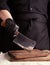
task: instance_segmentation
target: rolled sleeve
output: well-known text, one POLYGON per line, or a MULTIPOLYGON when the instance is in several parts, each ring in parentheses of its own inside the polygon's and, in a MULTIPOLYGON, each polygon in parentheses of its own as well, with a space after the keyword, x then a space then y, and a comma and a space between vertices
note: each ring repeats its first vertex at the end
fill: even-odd
POLYGON ((9 8, 7 4, 7 0, 0 0, 0 10, 9 10, 9 8))

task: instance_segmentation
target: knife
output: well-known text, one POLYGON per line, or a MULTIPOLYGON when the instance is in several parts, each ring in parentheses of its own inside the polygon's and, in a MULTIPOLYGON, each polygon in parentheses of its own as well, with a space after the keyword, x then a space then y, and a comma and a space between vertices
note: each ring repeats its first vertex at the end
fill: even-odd
POLYGON ((21 33, 17 33, 19 34, 13 39, 13 42, 22 48, 28 50, 33 50, 34 46, 35 48, 36 42, 36 41, 30 39, 21 33))

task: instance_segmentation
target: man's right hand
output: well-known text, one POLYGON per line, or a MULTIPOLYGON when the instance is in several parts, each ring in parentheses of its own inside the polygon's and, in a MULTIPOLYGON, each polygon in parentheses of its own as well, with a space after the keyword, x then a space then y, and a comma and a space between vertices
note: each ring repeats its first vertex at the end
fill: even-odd
POLYGON ((15 35, 18 31, 19 28, 14 21, 15 20, 13 20, 9 18, 7 19, 6 20, 6 24, 5 28, 8 33, 11 34, 15 35))
POLYGON ((18 30, 19 28, 14 21, 15 20, 13 20, 9 18, 7 19, 6 20, 1 22, 1 26, 5 28, 5 29, 9 34, 14 36, 18 34, 19 33, 18 30))

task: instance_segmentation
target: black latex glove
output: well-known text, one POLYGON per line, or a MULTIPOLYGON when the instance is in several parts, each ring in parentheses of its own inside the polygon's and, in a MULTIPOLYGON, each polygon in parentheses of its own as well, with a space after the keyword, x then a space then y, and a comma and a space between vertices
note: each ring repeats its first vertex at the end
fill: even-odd
POLYGON ((18 27, 14 21, 15 20, 13 20, 9 18, 7 19, 6 20, 6 25, 5 30, 11 35, 15 36, 15 33, 18 32, 19 27, 18 27))

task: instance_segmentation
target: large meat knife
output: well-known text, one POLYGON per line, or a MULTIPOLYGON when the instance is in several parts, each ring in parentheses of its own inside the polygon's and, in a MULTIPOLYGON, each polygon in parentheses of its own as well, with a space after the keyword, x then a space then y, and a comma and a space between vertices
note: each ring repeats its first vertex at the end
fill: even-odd
POLYGON ((35 48, 36 42, 35 41, 30 39, 21 33, 18 33, 18 34, 13 41, 13 42, 22 48, 28 50, 33 50, 34 46, 35 48))

